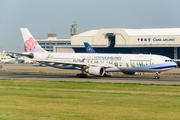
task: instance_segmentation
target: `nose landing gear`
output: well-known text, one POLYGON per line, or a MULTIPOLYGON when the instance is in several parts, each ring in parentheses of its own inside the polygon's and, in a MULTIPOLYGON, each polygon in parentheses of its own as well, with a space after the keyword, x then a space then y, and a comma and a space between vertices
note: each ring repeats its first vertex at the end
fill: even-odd
POLYGON ((155 79, 160 79, 160 75, 159 77, 160 72, 156 72, 156 76, 155 79))

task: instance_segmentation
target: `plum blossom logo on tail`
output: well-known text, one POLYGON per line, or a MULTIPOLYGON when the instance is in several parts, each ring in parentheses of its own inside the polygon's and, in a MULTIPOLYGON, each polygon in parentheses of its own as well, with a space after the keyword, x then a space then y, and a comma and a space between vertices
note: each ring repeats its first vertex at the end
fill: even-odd
POLYGON ((31 36, 28 41, 27 39, 26 41, 25 44, 26 42, 26 47, 29 51, 33 51, 35 48, 37 44, 36 40, 35 42, 34 40, 31 36))

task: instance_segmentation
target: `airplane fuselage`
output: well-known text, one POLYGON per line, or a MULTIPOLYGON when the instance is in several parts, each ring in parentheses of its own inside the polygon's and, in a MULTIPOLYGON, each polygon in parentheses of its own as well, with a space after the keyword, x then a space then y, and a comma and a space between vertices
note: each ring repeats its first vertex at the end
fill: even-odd
POLYGON ((168 70, 171 68, 176 66, 177 65, 174 61, 173 63, 170 58, 163 56, 159 55, 143 54, 111 54, 85 53, 32 53, 34 54, 34 58, 32 59, 41 59, 52 60, 52 59, 57 61, 76 62, 83 62, 91 64, 95 63, 102 64, 110 64, 114 66, 114 68, 106 68, 106 72, 116 72, 120 71, 127 72, 158 72, 166 70, 168 70))

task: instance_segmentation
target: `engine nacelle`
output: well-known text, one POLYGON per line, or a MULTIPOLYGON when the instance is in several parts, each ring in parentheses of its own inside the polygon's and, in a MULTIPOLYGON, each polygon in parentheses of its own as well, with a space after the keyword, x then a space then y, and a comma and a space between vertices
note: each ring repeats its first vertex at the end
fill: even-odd
POLYGON ((91 67, 89 68, 88 68, 86 72, 92 75, 101 76, 105 75, 104 74, 104 68, 100 67, 91 67))

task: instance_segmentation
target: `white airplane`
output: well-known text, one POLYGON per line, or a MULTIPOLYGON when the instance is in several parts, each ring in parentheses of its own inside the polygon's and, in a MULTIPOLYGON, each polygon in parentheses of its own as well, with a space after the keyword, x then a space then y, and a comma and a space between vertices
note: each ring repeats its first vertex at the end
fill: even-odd
POLYGON ((22 35, 26 46, 27 52, 21 53, 13 53, 25 56, 26 56, 36 61, 45 63, 53 67, 64 69, 74 69, 79 70, 83 73, 75 75, 78 77, 87 77, 87 73, 98 76, 106 76, 105 72, 122 72, 128 74, 133 74, 136 72, 156 72, 156 79, 159 79, 159 73, 163 71, 169 70, 177 66, 177 64, 167 57, 159 55, 145 54, 109 54, 87 53, 51 53, 44 50, 36 41, 27 28, 21 28, 22 35))
POLYGON ((1 57, 0 60, 0 61, 4 63, 8 62, 12 60, 11 57, 7 56, 3 56, 5 57, 1 57))
POLYGON ((6 54, 5 53, 5 49, 0 55, 0 62, 6 63, 12 60, 12 58, 6 54))

